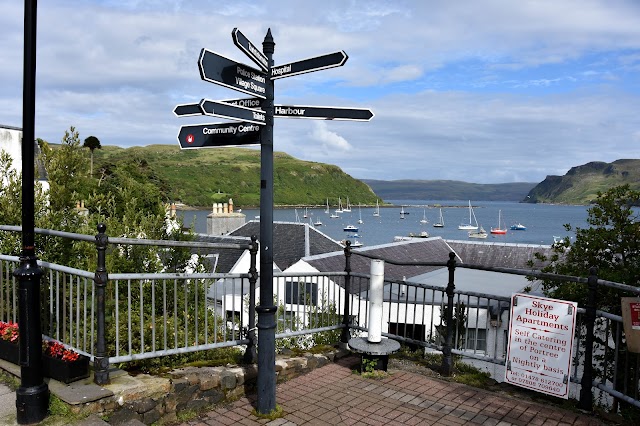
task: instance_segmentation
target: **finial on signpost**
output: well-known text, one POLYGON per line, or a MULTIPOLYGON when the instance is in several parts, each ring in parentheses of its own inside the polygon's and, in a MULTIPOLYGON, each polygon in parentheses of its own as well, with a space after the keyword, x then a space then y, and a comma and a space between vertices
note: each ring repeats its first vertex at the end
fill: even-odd
POLYGON ((275 49, 275 44, 270 28, 269 28, 263 42, 263 52, 265 55, 270 54, 268 53, 273 54, 275 49))

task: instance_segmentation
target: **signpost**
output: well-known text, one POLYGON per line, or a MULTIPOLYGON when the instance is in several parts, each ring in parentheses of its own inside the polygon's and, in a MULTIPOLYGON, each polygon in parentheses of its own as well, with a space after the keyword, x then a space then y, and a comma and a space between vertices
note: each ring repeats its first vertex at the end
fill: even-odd
POLYGON ((174 114, 177 116, 199 116, 203 115, 203 113, 199 103, 193 104, 183 104, 177 105, 174 109, 174 114))
POLYGON ((243 107, 257 109, 262 108, 265 99, 253 98, 243 98, 241 99, 237 99, 223 100, 219 101, 232 105, 243 106, 243 107))
POLYGON ((288 77, 310 72, 341 66, 345 64, 348 58, 347 54, 343 51, 336 52, 316 57, 277 66, 271 68, 271 79, 273 80, 285 77, 288 77))
POLYGON ((300 118, 328 120, 369 121, 374 115, 372 111, 368 109, 342 108, 336 107, 298 106, 276 105, 274 114, 276 117, 291 118, 300 118))
MULTIPOLYGON (((232 99, 216 101, 204 99, 199 104, 182 104, 175 107, 174 112, 176 116, 207 115, 243 121, 239 123, 219 123, 182 126, 178 135, 178 140, 182 149, 257 144, 261 145, 260 200, 260 305, 256 306, 258 347, 257 410, 260 414, 270 414, 276 407, 275 335, 277 306, 273 306, 273 252, 279 248, 273 246, 273 117, 337 120, 369 121, 374 115, 369 109, 302 106, 274 106, 274 80, 282 78, 344 65, 348 57, 344 51, 340 51, 275 67, 273 60, 275 45, 270 29, 264 37, 262 53, 236 28, 231 32, 234 44, 259 66, 260 70, 241 64, 207 49, 202 49, 198 61, 201 78, 206 81, 248 94, 251 98, 232 99)), ((255 338, 255 330, 251 328, 247 337, 253 342, 255 338)))
POLYGON ((225 123, 194 125, 181 126, 178 136, 178 140, 182 149, 188 149, 210 147, 259 144, 259 138, 260 126, 252 123, 243 122, 241 123, 225 123))
POLYGON ((203 114, 224 118, 248 122, 263 125, 265 124, 265 115, 263 111, 244 107, 231 104, 203 99, 200 104, 203 114))
POLYGON ((246 37, 236 27, 232 32, 232 38, 236 46, 241 50, 252 60, 258 65, 266 72, 269 70, 268 61, 267 57, 246 37))
POLYGON ((565 399, 569 397, 569 383, 578 303, 523 294, 513 294, 511 302, 511 310, 507 356, 507 367, 505 375, 505 382, 565 399))
POLYGON ((210 82, 258 97, 265 98, 266 74, 260 71, 245 65, 236 62, 216 53, 206 49, 202 49, 200 55, 198 63, 201 76, 203 80, 210 82))

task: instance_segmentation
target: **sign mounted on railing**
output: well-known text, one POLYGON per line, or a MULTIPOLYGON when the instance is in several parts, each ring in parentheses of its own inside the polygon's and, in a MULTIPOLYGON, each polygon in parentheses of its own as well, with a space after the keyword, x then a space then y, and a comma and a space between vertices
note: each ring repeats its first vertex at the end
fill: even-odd
POLYGON ((576 320, 577 303, 568 301, 545 298, 526 294, 512 294, 511 310, 505 382, 568 400, 570 376, 576 320))

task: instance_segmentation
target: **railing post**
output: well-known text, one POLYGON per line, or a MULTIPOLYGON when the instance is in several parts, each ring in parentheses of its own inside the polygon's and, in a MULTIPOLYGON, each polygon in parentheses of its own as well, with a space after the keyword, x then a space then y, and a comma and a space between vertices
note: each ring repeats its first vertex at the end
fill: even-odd
POLYGON ((579 406, 582 410, 592 411, 593 407, 593 395, 592 391, 593 381, 593 356, 594 330, 596 314, 597 290, 597 268, 591 267, 589 271, 588 284, 588 293, 585 317, 585 325, 586 329, 585 346, 583 375, 581 381, 581 386, 579 406))
POLYGON ((446 335, 442 350, 443 354, 441 370, 441 374, 445 376, 451 376, 453 372, 452 342, 454 330, 453 317, 454 292, 455 288, 454 279, 456 263, 455 258, 455 253, 451 252, 450 251, 447 265, 449 272, 449 279, 446 290, 447 298, 447 303, 445 316, 446 326, 446 335))
POLYGON ((343 319, 342 323, 343 325, 340 341, 340 347, 347 349, 350 336, 350 292, 351 270, 350 260, 352 252, 351 246, 351 242, 347 240, 344 248, 345 260, 345 270, 346 274, 345 279, 345 294, 343 308, 343 319))
POLYGON ((258 247, 257 238, 254 234, 251 238, 250 258, 249 277, 250 288, 249 291, 249 312, 247 336, 249 340, 244 356, 244 362, 248 364, 253 364, 257 362, 256 339, 256 313, 255 309, 256 305, 256 285, 258 277, 257 266, 257 259, 258 247))
POLYGON ((95 293, 96 297, 97 333, 94 360, 94 383, 101 385, 109 383, 109 359, 106 353, 105 320, 105 297, 106 285, 108 281, 108 276, 106 268, 106 251, 108 243, 108 237, 105 233, 106 227, 105 223, 100 223, 97 227, 98 233, 95 238, 95 243, 97 251, 97 267, 94 277, 95 293))

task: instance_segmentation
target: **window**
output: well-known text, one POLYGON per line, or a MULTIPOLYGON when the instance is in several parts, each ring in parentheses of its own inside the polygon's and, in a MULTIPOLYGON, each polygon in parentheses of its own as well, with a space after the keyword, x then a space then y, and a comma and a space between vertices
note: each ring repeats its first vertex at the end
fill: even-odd
POLYGON ((314 283, 299 281, 287 281, 285 284, 285 303, 290 304, 308 304, 317 306, 318 292, 318 284, 314 283))
POLYGON ((471 350, 484 351, 486 352, 487 347, 486 336, 486 329, 474 329, 470 328, 466 330, 466 340, 465 349, 471 350))

